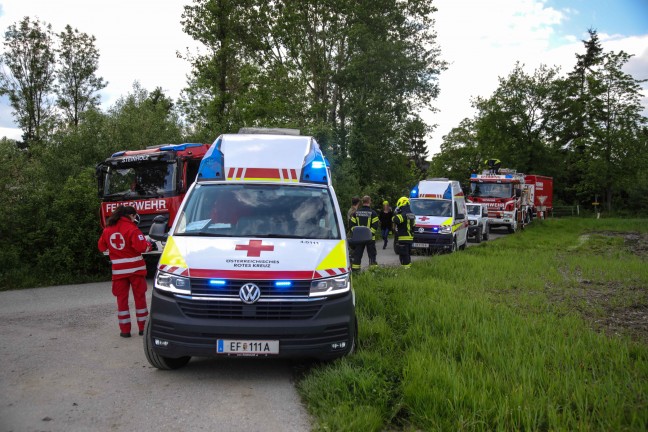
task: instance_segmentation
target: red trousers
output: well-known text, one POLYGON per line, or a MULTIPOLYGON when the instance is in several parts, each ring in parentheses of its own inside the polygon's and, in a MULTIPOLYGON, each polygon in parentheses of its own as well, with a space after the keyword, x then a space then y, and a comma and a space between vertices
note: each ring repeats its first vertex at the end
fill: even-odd
POLYGON ((130 333, 131 327, 131 323, 129 307, 129 288, 132 288, 136 311, 136 317, 139 330, 143 331, 148 314, 146 299, 146 294, 147 286, 145 276, 134 275, 126 278, 117 279, 112 281, 112 293, 117 297, 118 317, 118 321, 121 333, 130 333))

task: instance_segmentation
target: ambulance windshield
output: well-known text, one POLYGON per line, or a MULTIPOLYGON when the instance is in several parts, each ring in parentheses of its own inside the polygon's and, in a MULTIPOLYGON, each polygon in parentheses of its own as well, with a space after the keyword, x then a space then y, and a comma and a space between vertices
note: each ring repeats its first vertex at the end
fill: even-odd
POLYGON ((175 163, 145 161, 136 163, 122 164, 110 168, 105 175, 104 188, 104 197, 126 198, 151 197, 163 196, 175 191, 175 163))
POLYGON ((416 215, 451 217, 452 215, 452 200, 434 199, 412 199, 410 205, 412 212, 416 215))
POLYGON ((471 195, 475 197, 505 198, 509 198, 513 196, 512 189, 512 184, 488 183, 471 183, 471 195))
POLYGON ((188 200, 179 220, 175 235, 197 236, 303 238, 308 239, 340 239, 340 232, 332 199, 326 188, 278 185, 247 185, 210 184, 206 185, 196 185, 188 200))

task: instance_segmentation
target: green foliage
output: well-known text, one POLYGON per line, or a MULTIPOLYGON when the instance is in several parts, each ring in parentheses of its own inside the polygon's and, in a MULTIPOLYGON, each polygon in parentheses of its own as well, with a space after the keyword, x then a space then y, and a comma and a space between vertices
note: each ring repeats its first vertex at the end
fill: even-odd
POLYGON ((10 25, 4 35, 4 52, 0 57, 0 65, 4 65, 9 70, 0 72, 0 95, 7 95, 14 112, 15 120, 24 132, 23 138, 25 147, 32 142, 41 140, 48 130, 48 121, 52 120, 52 110, 49 102, 48 96, 54 85, 55 73, 55 57, 51 25, 25 17, 19 23, 10 25))
POLYGON ((646 220, 568 219, 539 223, 523 233, 454 254, 438 256, 414 264, 409 271, 385 267, 353 278, 359 322, 359 347, 356 354, 330 364, 312 368, 298 386, 320 430, 646 430, 648 413, 645 408, 648 385, 648 347, 622 336, 606 337, 591 328, 598 319, 596 307, 579 299, 587 288, 593 300, 596 287, 604 285, 615 288, 607 294, 609 302, 620 308, 646 308, 648 296, 635 288, 648 283, 645 259, 628 251, 621 241, 602 241, 592 233, 590 243, 584 243, 581 236, 591 231, 646 231, 646 220))
POLYGON ((597 194, 606 205, 606 210, 625 208, 646 211, 645 201, 637 190, 645 190, 648 185, 642 172, 648 157, 646 145, 648 132, 647 119, 642 114, 640 81, 622 71, 631 56, 621 52, 604 52, 595 31, 590 30, 590 40, 584 41, 585 54, 578 54, 575 68, 566 76, 560 76, 558 69, 542 66, 532 74, 526 73, 518 63, 508 76, 500 79, 499 86, 489 98, 477 98, 472 102, 478 113, 474 119, 466 119, 445 137, 439 154, 433 158, 429 172, 463 180, 472 172, 480 170, 484 160, 494 157, 501 159, 504 166, 516 169, 520 172, 542 174, 554 177, 555 193, 558 199, 568 203, 590 204, 597 194))
POLYGON ((106 87, 107 83, 100 77, 95 75, 98 68, 99 53, 95 45, 96 37, 78 31, 67 24, 64 31, 59 34, 60 45, 57 51, 58 56, 57 81, 57 105, 62 109, 69 124, 78 126, 80 119, 80 115, 88 109, 98 105, 100 97, 95 93, 106 87))

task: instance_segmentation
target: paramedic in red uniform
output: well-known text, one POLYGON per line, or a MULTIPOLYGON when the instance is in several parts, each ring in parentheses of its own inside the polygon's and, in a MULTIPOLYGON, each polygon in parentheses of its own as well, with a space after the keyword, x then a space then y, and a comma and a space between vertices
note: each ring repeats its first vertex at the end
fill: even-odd
POLYGON ((129 308, 129 288, 132 287, 136 311, 136 317, 139 330, 139 335, 143 335, 143 331, 148 314, 146 299, 147 286, 145 277, 147 273, 145 262, 141 254, 150 250, 151 246, 137 226, 138 216, 135 208, 130 206, 119 206, 107 221, 107 225, 98 242, 98 247, 101 252, 108 250, 112 266, 112 293, 117 297, 118 319, 121 337, 131 337, 131 322, 129 308))

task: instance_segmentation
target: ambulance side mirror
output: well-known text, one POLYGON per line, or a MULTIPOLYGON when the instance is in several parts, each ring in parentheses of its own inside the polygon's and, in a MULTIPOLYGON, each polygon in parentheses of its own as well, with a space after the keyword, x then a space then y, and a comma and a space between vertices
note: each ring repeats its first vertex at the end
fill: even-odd
POLYGON ((154 218, 149 231, 149 237, 155 240, 165 242, 168 237, 167 228, 168 216, 159 215, 154 218))
POLYGON ((363 245, 371 241, 373 236, 371 230, 367 227, 361 226, 357 226, 352 229, 351 236, 347 240, 349 244, 354 247, 358 246, 363 245))
POLYGON ((465 219, 465 214, 461 213, 459 213, 456 215, 456 219, 459 220, 465 219))

